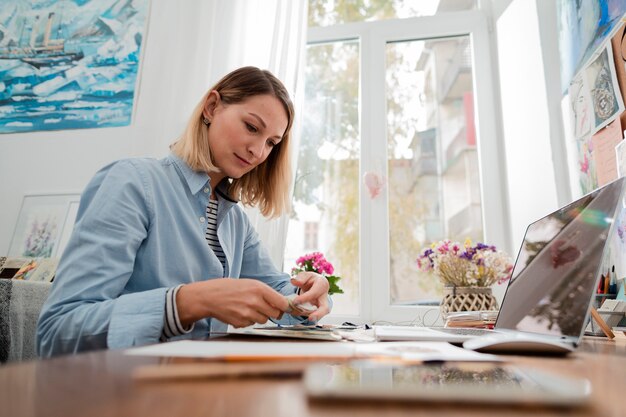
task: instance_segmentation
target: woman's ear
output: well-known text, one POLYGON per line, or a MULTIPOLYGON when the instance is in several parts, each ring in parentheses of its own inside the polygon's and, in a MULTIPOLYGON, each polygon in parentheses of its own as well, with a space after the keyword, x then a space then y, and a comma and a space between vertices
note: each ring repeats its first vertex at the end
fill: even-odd
POLYGON ((203 113, 203 117, 207 119, 210 123, 214 116, 216 109, 220 103, 221 99, 220 94, 216 90, 212 90, 207 97, 204 106, 203 113))

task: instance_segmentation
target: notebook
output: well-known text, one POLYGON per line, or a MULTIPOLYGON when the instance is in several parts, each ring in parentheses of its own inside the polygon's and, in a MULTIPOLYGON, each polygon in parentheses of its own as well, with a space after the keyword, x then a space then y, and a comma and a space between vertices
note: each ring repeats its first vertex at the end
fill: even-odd
POLYGON ((484 351, 529 351, 563 353, 574 350, 582 338, 611 236, 626 209, 626 179, 623 177, 592 192, 529 225, 517 255, 515 265, 493 330, 476 329, 381 326, 374 328, 377 340, 432 340, 462 343, 466 348, 484 351))

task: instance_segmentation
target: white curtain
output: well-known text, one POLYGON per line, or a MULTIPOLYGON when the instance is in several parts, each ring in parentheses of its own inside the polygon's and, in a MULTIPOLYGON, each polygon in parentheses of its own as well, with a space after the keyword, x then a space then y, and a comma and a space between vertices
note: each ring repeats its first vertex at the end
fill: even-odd
MULTIPOLYGON (((242 66, 252 65, 269 70, 283 82, 290 93, 296 109, 296 115, 292 140, 292 160, 294 177, 300 131, 300 117, 304 95, 303 68, 306 39, 307 17, 307 0, 217 0, 212 2, 214 7, 213 20, 206 23, 211 26, 209 64, 209 72, 212 84, 228 72, 242 66)), ((276 266, 281 268, 287 232, 288 214, 279 219, 269 220, 263 217, 257 209, 246 209, 247 214, 268 250, 276 266)))
MULTIPOLYGON (((212 83, 209 67, 213 57, 210 39, 220 35, 213 29, 214 21, 219 21, 216 1, 194 0, 175 2, 168 0, 152 0, 141 71, 137 110, 132 124, 138 128, 138 136, 133 140, 134 154, 143 155, 165 156, 169 151, 168 147, 182 132, 194 107, 212 83)), ((227 42, 226 38, 222 36, 223 41, 227 42)))

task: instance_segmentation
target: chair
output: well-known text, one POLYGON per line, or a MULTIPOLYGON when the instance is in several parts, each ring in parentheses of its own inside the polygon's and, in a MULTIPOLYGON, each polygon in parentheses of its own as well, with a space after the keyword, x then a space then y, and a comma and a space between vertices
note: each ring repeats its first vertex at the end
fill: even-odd
POLYGON ((37 358, 36 349, 36 333, 38 318, 42 307, 48 295, 52 284, 47 282, 38 282, 8 279, 0 279, 0 363, 33 359, 37 358))

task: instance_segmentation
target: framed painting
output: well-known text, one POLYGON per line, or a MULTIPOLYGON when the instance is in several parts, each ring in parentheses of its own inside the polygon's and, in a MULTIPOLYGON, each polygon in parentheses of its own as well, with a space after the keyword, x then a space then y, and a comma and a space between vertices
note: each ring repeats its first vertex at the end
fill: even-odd
POLYGON ((24 196, 9 250, 8 256, 15 257, 59 257, 68 241, 75 221, 80 194, 51 194, 29 195, 24 196))
POLYGON ((618 28, 622 21, 622 17, 626 11, 626 0, 589 0, 583 1, 557 0, 558 32, 561 69, 561 83, 562 91, 566 92, 570 82, 578 71, 600 47, 603 42, 618 28))
POLYGON ((59 1, 37 0, 12 0, 0 2, 0 120, 0 133, 126 126, 130 124, 136 93, 142 47, 149 10, 149 0, 140 0, 117 2, 109 0, 75 0, 59 1))

